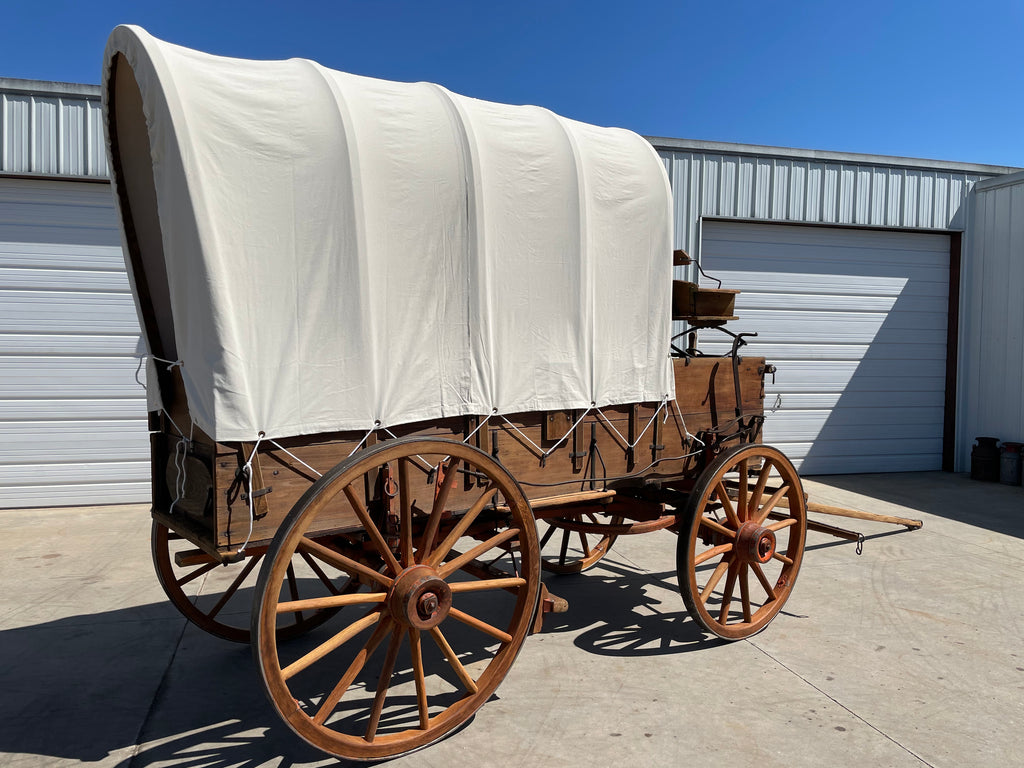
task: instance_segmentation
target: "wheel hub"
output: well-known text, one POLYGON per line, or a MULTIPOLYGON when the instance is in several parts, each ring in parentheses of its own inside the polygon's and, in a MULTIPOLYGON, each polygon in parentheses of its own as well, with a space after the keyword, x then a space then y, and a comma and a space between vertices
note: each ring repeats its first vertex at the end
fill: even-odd
POLYGON ((775 533, 770 529, 750 521, 746 521, 740 528, 737 535, 735 549, 739 556, 746 562, 755 562, 763 564, 771 560, 775 552, 777 543, 775 533))
POLYGON ((447 616, 452 604, 452 594, 450 588, 434 568, 422 564, 412 566, 401 572, 395 580, 387 599, 390 612, 396 621, 407 626, 422 630, 430 629, 442 622, 447 616))

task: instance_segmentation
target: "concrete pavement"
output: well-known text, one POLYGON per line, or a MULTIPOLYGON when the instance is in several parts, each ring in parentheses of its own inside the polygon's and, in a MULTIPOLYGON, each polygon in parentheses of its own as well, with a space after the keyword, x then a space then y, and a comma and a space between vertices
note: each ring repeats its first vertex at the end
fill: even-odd
MULTIPOLYGON (((817 478, 805 484, 814 501, 925 520, 920 531, 832 518, 825 520, 867 535, 861 557, 853 544, 811 533, 799 581, 783 614, 762 634, 733 644, 705 639, 686 615, 674 575, 675 537, 663 532, 619 540, 603 562, 581 576, 548 577, 549 588, 570 602, 569 613, 548 616, 545 633, 530 638, 503 685, 464 730, 421 752, 391 761, 388 766, 533 765, 581 766, 711 764, 774 766, 967 766, 1023 764, 1020 733, 1024 722, 1024 591, 1024 489, 975 482, 962 475, 916 473, 817 478)), ((249 649, 211 637, 187 623, 167 601, 151 570, 148 510, 141 506, 0 511, 0 765, 27 768, 46 766, 300 766, 339 763, 304 745, 277 719, 259 683, 249 649)))

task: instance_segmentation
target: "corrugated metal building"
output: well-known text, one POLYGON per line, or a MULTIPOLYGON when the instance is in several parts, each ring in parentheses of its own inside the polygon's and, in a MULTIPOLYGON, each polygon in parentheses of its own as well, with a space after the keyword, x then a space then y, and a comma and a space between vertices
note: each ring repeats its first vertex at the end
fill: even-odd
MULTIPOLYGON (((1010 210, 1024 203, 1011 168, 652 138, 665 161, 676 199, 676 243, 699 259, 706 270, 742 291, 734 331, 757 331, 750 354, 765 354, 780 367, 766 404, 775 411, 766 425, 766 440, 783 446, 805 473, 909 470, 966 467, 972 436, 986 430, 1006 439, 1024 437, 1020 395, 978 374, 999 357, 998 344, 1017 343, 1015 356, 1002 361, 1005 371, 1020 374, 1024 361, 1020 346, 1024 293, 1005 288, 1021 268, 1011 257, 1022 235, 1010 223, 1010 210), (988 290, 1002 290, 997 317, 985 305, 988 290), (989 282, 997 264, 1001 275, 998 289, 989 282)), ((138 327, 123 266, 103 149, 98 87, 0 79, 0 507, 138 501, 148 498, 148 461, 143 392, 135 380, 138 327)))

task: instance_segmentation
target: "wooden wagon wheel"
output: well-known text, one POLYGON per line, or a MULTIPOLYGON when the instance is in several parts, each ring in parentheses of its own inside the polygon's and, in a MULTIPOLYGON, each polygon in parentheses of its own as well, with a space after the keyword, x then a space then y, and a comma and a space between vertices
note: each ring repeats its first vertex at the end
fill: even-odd
POLYGON ((532 511, 518 484, 493 458, 473 447, 443 440, 413 438, 382 443, 341 463, 308 489, 281 526, 261 570, 253 615, 254 653, 270 699, 287 724, 308 743, 342 758, 366 759, 390 757, 428 745, 465 722, 490 697, 508 671, 531 628, 539 598, 539 550, 532 511), (326 572, 348 574, 363 581, 369 591, 306 603, 289 600, 286 590, 286 568, 296 552, 312 555, 326 572), (362 523, 366 548, 375 551, 386 563, 381 572, 365 568, 345 551, 320 546, 306 534, 345 519, 362 523), (279 643, 273 630, 277 615, 311 607, 332 607, 341 611, 331 630, 314 633, 295 643, 279 643))
POLYGON ((721 455, 701 473, 685 507, 677 548, 677 570, 681 594, 692 617, 704 629, 720 637, 732 640, 750 637, 763 629, 781 610, 791 592, 801 564, 807 527, 804 496, 799 476, 789 460, 777 448, 754 444, 736 447, 721 455), (785 497, 788 510, 778 504, 785 497))
MULTIPOLYGON (((250 643, 252 592, 257 580, 257 566, 264 554, 265 548, 253 548, 252 554, 237 563, 223 564, 172 532, 163 524, 154 519, 151 532, 152 557, 158 578, 168 598, 185 618, 208 633, 233 642, 250 643), (202 588, 193 597, 186 593, 186 586, 202 583, 202 588)), ((326 593, 345 593, 358 585, 348 580, 328 584, 305 563, 300 555, 289 569, 289 587, 296 595, 311 596, 326 593)), ((283 616, 278 623, 277 633, 284 638, 294 636, 315 628, 331 617, 334 611, 326 609, 283 616)))
POLYGON ((625 519, 617 515, 605 515, 594 512, 584 512, 577 514, 568 514, 559 518, 552 518, 541 521, 547 527, 540 540, 542 569, 555 574, 568 574, 579 573, 593 566, 607 554, 618 536, 600 530, 604 525, 621 525, 625 519), (592 531, 584 530, 588 526, 593 526, 592 531))

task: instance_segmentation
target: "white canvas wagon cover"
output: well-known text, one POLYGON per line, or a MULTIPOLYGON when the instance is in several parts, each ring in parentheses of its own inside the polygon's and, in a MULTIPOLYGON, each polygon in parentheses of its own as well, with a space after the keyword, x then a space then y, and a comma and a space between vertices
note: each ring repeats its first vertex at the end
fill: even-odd
POLYGON ((307 60, 249 61, 208 55, 157 40, 138 27, 115 28, 105 50, 104 101, 112 174, 125 233, 126 258, 151 355, 179 362, 190 411, 197 425, 217 440, 252 440, 261 431, 272 437, 372 428, 442 417, 658 401, 674 393, 670 350, 671 204, 665 169, 652 147, 635 133, 574 122, 537 107, 499 105, 456 95, 435 84, 390 82, 333 71, 307 60))

